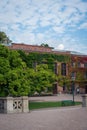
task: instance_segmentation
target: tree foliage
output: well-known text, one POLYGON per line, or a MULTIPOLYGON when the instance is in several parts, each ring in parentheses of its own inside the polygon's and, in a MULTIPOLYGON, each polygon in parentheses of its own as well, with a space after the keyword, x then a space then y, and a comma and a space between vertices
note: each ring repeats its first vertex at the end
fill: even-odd
POLYGON ((29 68, 33 68, 35 64, 35 63, 40 64, 44 63, 48 64, 48 68, 54 70, 54 62, 66 62, 64 63, 70 62, 70 56, 62 55, 51 54, 45 53, 41 54, 43 53, 38 53, 32 52, 28 54, 24 53, 26 52, 20 51, 19 52, 21 57, 23 61, 25 61, 27 65, 29 68))
POLYGON ((55 83, 56 77, 55 75, 50 69, 49 70, 47 65, 37 65, 36 70, 37 71, 32 70, 32 74, 30 71, 29 79, 31 79, 31 94, 35 94, 33 93, 38 92, 40 95, 42 91, 43 92, 50 90, 48 89, 52 89, 53 85, 54 81, 55 83))
POLYGON ((27 72, 24 70, 22 70, 20 68, 16 69, 10 70, 8 74, 7 75, 7 81, 9 84, 8 88, 9 90, 10 95, 15 96, 24 96, 28 95, 29 91, 29 79, 27 79, 27 72))
POLYGON ((48 46, 50 45, 46 43, 42 43, 41 46, 46 47, 48 47, 53 49, 55 48, 48 46))
MULTIPOLYGON (((54 71, 53 73, 51 69, 50 70, 47 64, 46 65, 40 64, 36 66, 36 69, 32 67, 33 68, 29 68, 26 64, 19 55, 21 54, 16 51, 10 50, 6 47, 2 45, 0 45, 0 96, 24 96, 29 94, 30 95, 36 93, 34 92, 38 92, 39 94, 43 91, 47 91, 45 90, 52 88, 52 86, 55 80, 55 76, 54 71)), ((26 55, 21 55, 24 56, 26 55)), ((30 61, 31 63, 31 60, 30 61)))
POLYGON ((1 31, 0 32, 0 43, 4 44, 8 44, 12 42, 11 41, 8 36, 7 36, 5 32, 1 31))
POLYGON ((48 47, 49 47, 49 45, 45 43, 42 43, 41 46, 48 47))
POLYGON ((28 84, 29 79, 27 82, 27 69, 26 65, 22 60, 20 57, 20 56, 17 51, 12 51, 7 48, 4 46, 0 45, 0 51, 1 49, 0 54, 0 96, 4 96, 11 95, 16 96, 23 95, 21 96, 26 95, 28 95, 29 91, 29 82, 28 84))

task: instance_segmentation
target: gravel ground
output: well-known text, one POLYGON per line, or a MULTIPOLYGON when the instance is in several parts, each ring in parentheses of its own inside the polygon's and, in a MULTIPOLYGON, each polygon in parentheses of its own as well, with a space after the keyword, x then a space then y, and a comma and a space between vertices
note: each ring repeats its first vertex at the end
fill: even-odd
MULTIPOLYGON (((32 111, 28 112, 30 113, 14 114, 0 114, 0 130, 87 130, 87 108, 85 107, 82 108, 82 106, 76 106, 74 107, 68 107, 58 108, 44 109, 32 111)), ((53 96, 53 98, 47 97, 39 98, 38 100, 45 100, 47 101, 51 100, 56 101, 57 99, 59 100, 63 100, 64 96, 65 95, 61 95, 61 99, 60 96, 53 96)), ((78 99, 81 100, 81 98, 79 95, 78 98, 76 100, 78 99)), ((29 98, 32 100, 37 100, 36 97, 35 99, 29 98)), ((68 97, 71 97, 68 95, 64 97, 67 97, 69 99, 68 97)))

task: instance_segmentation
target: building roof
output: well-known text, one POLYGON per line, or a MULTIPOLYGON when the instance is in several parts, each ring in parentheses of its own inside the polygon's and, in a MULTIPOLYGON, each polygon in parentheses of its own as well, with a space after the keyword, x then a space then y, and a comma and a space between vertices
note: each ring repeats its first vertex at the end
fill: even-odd
POLYGON ((27 52, 52 52, 52 49, 49 47, 40 46, 36 45, 31 45, 20 43, 12 43, 11 46, 9 46, 10 49, 17 50, 23 50, 27 52))
POLYGON ((84 55, 85 56, 86 55, 87 57, 87 55, 79 52, 74 51, 70 51, 70 54, 74 55, 78 55, 83 56, 84 55))
POLYGON ((70 55, 74 57, 76 56, 83 57, 87 57, 87 55, 77 52, 73 51, 59 50, 52 49, 51 47, 48 47, 36 45, 32 45, 21 43, 13 43, 9 46, 8 46, 10 49, 15 50, 22 50, 28 53, 30 52, 34 52, 47 53, 58 54, 56 55, 60 54, 65 55, 70 55))

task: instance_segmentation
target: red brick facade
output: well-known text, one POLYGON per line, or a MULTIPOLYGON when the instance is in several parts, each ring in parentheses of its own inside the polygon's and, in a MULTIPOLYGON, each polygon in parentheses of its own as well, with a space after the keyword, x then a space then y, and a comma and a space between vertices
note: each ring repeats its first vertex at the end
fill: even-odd
MULTIPOLYGON (((62 75, 65 76, 69 76, 72 80, 72 78, 76 78, 79 72, 80 72, 81 76, 83 77, 83 81, 77 82, 75 79, 75 88, 80 88, 80 92, 85 93, 87 93, 87 55, 81 55, 77 54, 79 55, 71 54, 71 52, 69 51, 56 51, 52 50, 52 48, 51 47, 47 47, 35 45, 29 45, 20 43, 22 44, 19 44, 14 43, 10 46, 9 47, 10 49, 15 50, 22 50, 28 53, 31 52, 47 53, 50 53, 60 55, 60 54, 63 55, 68 55, 72 58, 71 59, 70 63, 63 63, 64 64, 65 64, 63 67, 66 74, 62 75), (65 69, 64 67, 65 65, 65 69)), ((58 70, 59 72, 58 66, 59 66, 57 62, 55 65, 55 74, 59 75, 57 74, 59 74, 58 70)), ((62 70, 62 67, 60 71, 62 72, 63 68, 62 70)), ((58 87, 56 90, 56 94, 57 92, 58 87)), ((62 63, 60 63, 60 67, 62 64, 62 63)), ((56 85, 55 88, 57 87, 56 85)))
POLYGON ((23 43, 19 44, 14 43, 10 46, 9 47, 10 49, 15 50, 24 50, 26 52, 52 52, 52 49, 50 47, 46 47, 42 46, 33 45, 21 44, 23 43))
POLYGON ((61 51, 56 51, 51 48, 52 47, 47 47, 35 45, 32 45, 20 43, 12 43, 12 45, 8 47, 13 50, 22 50, 28 53, 30 52, 34 52, 47 53, 57 54, 61 54, 64 55, 62 54, 66 55, 70 55, 70 52, 68 51, 63 51, 65 52, 61 51))

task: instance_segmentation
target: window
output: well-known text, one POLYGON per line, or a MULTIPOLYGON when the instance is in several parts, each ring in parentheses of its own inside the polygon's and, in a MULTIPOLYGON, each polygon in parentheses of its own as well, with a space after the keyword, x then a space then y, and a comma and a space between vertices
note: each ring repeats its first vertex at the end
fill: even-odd
POLYGON ((76 72, 72 72, 71 74, 71 78, 75 78, 76 76, 76 72))
POLYGON ((84 75, 84 78, 87 79, 87 70, 84 75))
POLYGON ((84 67, 87 68, 87 63, 84 63, 84 67))
POLYGON ((55 75, 56 74, 58 74, 58 63, 53 64, 55 65, 54 68, 55 75))
POLYGON ((66 63, 62 63, 61 66, 61 74, 64 76, 66 76, 66 63))
POLYGON ((75 67, 75 62, 71 62, 71 66, 74 67, 75 67))
POLYGON ((81 64, 82 63, 78 62, 78 67, 81 67, 81 64))
POLYGON ((84 68, 84 65, 85 64, 81 63, 81 68, 84 68))

